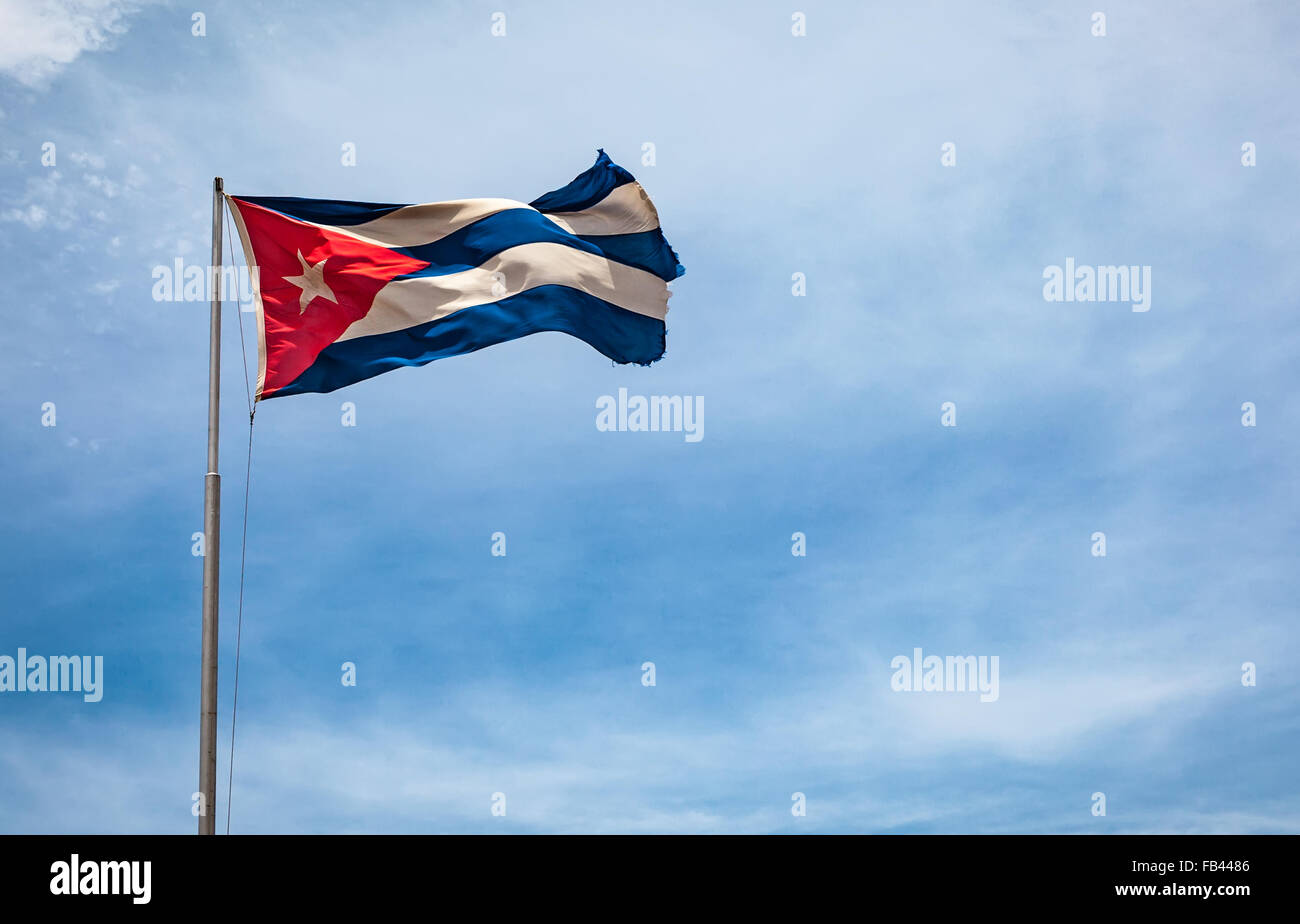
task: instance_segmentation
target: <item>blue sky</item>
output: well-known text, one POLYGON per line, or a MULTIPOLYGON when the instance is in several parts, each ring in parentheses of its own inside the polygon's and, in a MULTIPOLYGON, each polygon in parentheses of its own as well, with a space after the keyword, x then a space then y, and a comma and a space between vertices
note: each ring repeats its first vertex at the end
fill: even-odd
MULTIPOLYGON (((273 400, 259 409, 254 457, 232 832, 1297 832, 1298 693, 1297 286, 1300 12, 1289 4, 1140 3, 1109 6, 1106 37, 1090 34, 1096 3, 724 3, 204 4, 207 36, 191 36, 191 6, 113 0, 2 2, 0 16, 0 246, 7 283, 0 367, 0 580, 5 602, 0 651, 104 656, 105 698, 0 693, 0 832, 192 832, 197 759, 200 567, 189 538, 200 526, 205 433, 207 304, 153 301, 153 266, 206 260, 212 176, 236 193, 415 202, 490 195, 529 200, 570 180, 603 147, 646 186, 688 273, 673 286, 667 358, 650 368, 617 367, 577 340, 546 333, 323 394, 273 400), (917 648, 938 655, 998 655, 1000 698, 891 691, 891 658, 917 648), (637 394, 703 395, 706 435, 598 432, 594 402, 622 386, 637 394), (1152 307, 1044 301, 1042 271, 1065 262, 1152 266, 1152 307), (340 426, 341 402, 356 404, 357 427, 340 426), (792 532, 807 533, 807 557, 791 556, 792 532), (342 662, 357 664, 357 687, 340 684, 342 662), (957 427, 940 426, 942 403, 957 405, 957 427), (496 530, 507 533, 507 557, 489 554, 496 530), (807 13, 807 35, 791 36, 793 11, 807 13), (507 816, 490 815, 492 793, 506 793, 507 816), (807 817, 790 814, 793 792, 807 795, 807 817), (57 427, 41 427, 43 403, 56 404, 57 427), (642 662, 655 662, 657 686, 641 685, 642 662), (1107 557, 1090 554, 1096 530, 1107 534, 1107 557), (506 13, 507 35, 490 35, 493 12, 506 13), (340 165, 343 143, 356 144, 357 166, 340 165)), ((224 826, 246 414, 234 306, 225 322, 224 525, 219 828, 224 826)))

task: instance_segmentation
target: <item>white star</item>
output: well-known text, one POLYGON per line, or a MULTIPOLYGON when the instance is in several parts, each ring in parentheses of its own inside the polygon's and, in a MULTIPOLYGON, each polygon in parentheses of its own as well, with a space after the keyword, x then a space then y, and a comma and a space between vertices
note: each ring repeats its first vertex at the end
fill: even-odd
POLYGON ((303 271, 302 275, 293 277, 282 277, 285 281, 301 289, 300 300, 300 316, 305 312, 306 308, 315 297, 320 296, 337 305, 337 300, 329 286, 325 283, 323 269, 328 258, 324 258, 314 266, 309 266, 299 250, 297 256, 303 271))

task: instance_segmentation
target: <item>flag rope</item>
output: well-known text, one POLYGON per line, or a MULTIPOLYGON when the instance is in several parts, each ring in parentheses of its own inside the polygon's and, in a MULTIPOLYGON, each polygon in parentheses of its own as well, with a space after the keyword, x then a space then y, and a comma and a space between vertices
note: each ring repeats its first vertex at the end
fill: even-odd
MULTIPOLYGON (((249 425, 241 544, 235 668, 232 705, 231 738, 227 791, 227 813, 225 833, 230 834, 231 812, 233 797, 233 775, 241 645, 242 641, 242 616, 244 597, 248 517, 251 482, 251 464, 255 410, 249 379, 246 342, 242 317, 243 309, 236 298, 236 307, 244 372, 244 380, 249 418, 249 425)), ((230 217, 227 209, 225 214, 226 236, 230 253, 230 265, 235 266, 233 240, 230 231, 230 217)))

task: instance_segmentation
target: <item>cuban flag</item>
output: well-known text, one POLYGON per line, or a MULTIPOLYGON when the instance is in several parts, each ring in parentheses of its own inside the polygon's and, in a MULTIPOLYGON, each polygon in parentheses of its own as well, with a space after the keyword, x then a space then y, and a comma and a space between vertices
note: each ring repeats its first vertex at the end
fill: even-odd
POLYGON ((668 283, 685 271, 660 230, 657 212, 639 183, 601 150, 594 165, 565 186, 527 204, 507 199, 468 199, 417 205, 382 204, 286 197, 226 196, 248 265, 255 268, 259 339, 257 400, 294 394, 329 392, 398 367, 419 365, 547 330, 578 337, 617 363, 649 364, 664 356, 668 283))

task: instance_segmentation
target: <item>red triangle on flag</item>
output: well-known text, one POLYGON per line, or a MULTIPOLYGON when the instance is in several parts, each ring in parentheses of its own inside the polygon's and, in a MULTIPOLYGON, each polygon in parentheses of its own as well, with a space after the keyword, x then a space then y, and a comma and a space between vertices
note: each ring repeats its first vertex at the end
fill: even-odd
POLYGON ((314 362, 323 349, 336 341, 351 324, 367 315, 378 292, 393 278, 428 267, 429 263, 321 226, 303 221, 234 197, 229 198, 239 214, 255 259, 264 317, 265 371, 258 396, 266 396, 291 383, 314 362))

